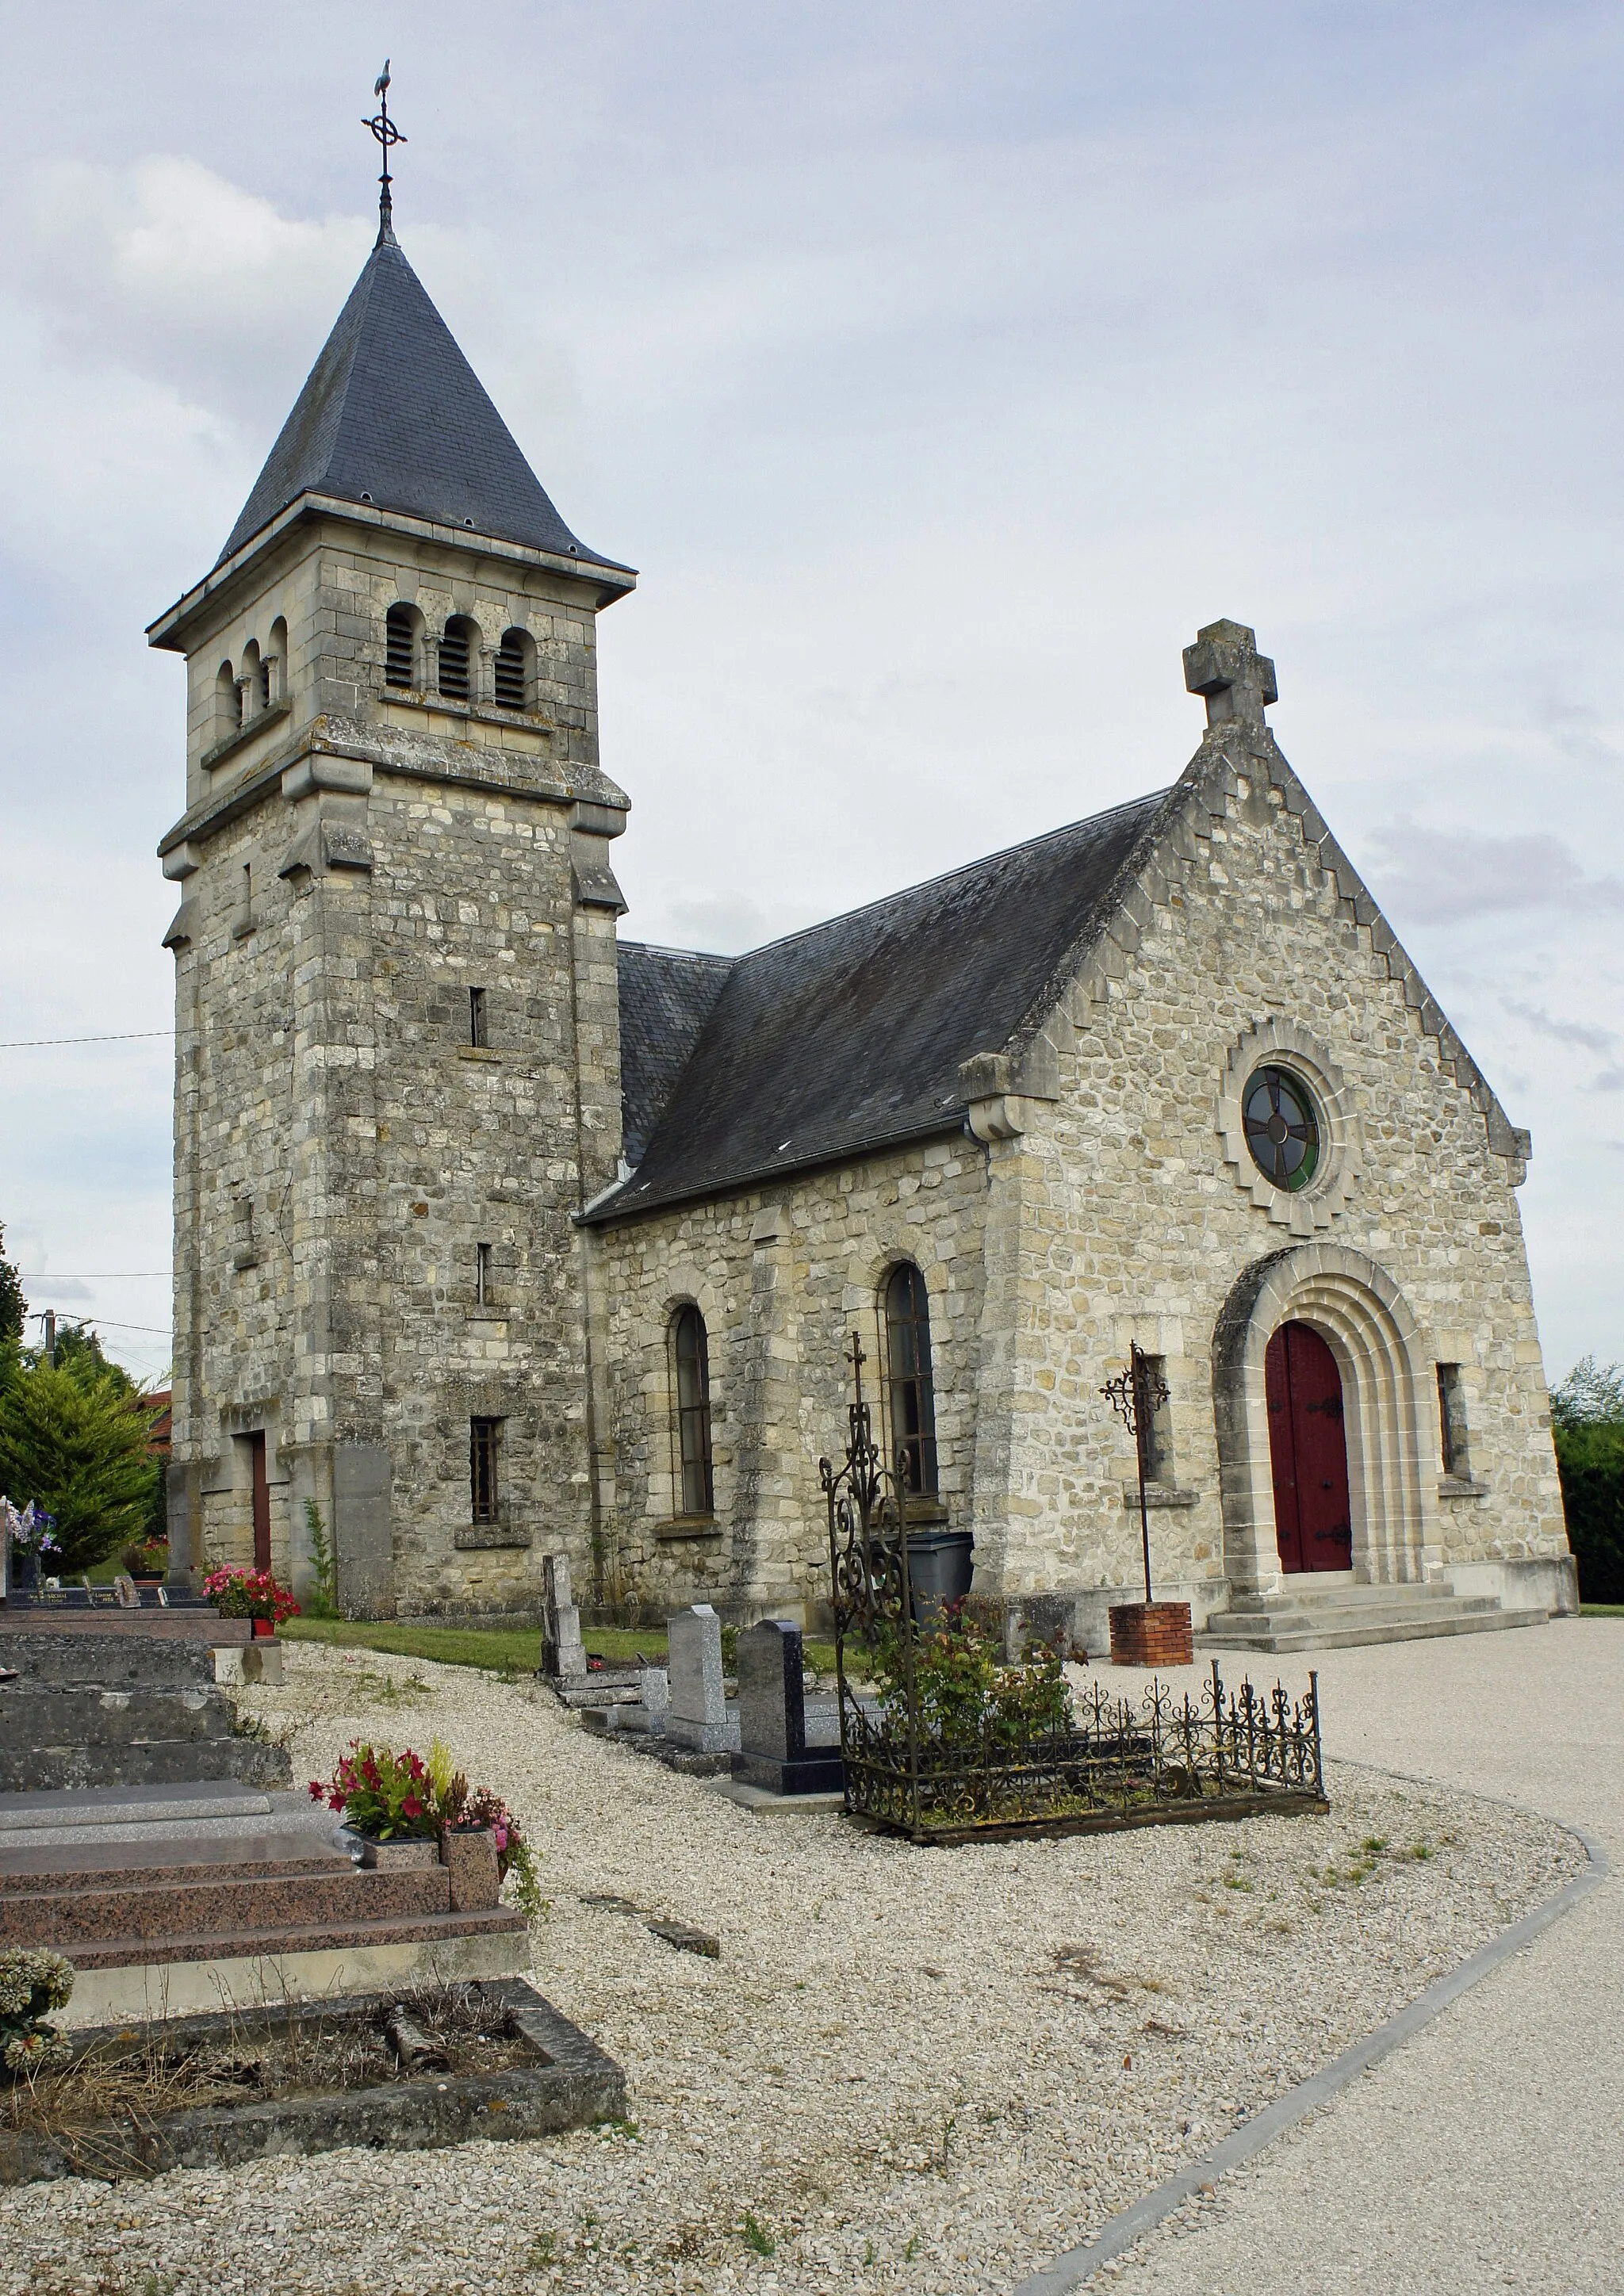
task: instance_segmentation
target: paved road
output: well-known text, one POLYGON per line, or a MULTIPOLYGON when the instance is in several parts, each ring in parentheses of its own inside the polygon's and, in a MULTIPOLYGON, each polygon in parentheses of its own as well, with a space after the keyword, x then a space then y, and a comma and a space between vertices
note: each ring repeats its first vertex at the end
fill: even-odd
POLYGON ((1548 2296, 1620 2296, 1624 2290, 1624 1620, 1588 1620, 1506 1633, 1310 1655, 1281 1667, 1318 1666, 1328 1751, 1513 1800, 1585 1829, 1603 1844, 1615 1876, 1325 2110, 1225 2183, 1195 2229, 1156 2232, 1108 2274, 1119 2296, 1333 2296, 1350 2290, 1414 2296, 1512 2289, 1548 2296))

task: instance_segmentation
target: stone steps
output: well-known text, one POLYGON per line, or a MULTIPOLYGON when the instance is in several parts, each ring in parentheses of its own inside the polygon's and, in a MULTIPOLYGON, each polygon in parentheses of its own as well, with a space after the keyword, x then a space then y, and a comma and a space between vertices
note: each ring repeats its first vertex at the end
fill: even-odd
POLYGON ((119 1633, 19 1628, 0 1611, 0 1660, 17 1669, 24 1679, 6 1694, 77 1688, 104 1691, 209 1688, 216 1682, 211 1648, 246 1642, 247 1636, 226 1631, 247 1622, 211 1620, 222 1631, 210 1637, 199 1633, 162 1635, 129 1629, 119 1633))
POLYGON ((1505 1610, 1492 1597, 1456 1597, 1441 1587, 1338 1587, 1240 1603, 1226 1612, 1212 1613, 1195 1643, 1200 1650, 1243 1650, 1280 1654, 1500 1630, 1546 1621, 1545 1610, 1505 1610))

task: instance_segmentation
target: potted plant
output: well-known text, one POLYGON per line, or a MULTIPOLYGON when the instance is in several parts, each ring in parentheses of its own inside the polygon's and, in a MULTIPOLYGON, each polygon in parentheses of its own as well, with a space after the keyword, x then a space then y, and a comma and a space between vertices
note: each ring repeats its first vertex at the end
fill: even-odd
POLYGON ((136 1586, 156 1586, 162 1583, 167 1570, 168 1551, 167 1542, 133 1541, 123 1548, 120 1557, 125 1569, 136 1586))
POLYGON ((203 1592, 221 1617, 250 1619, 255 1639, 274 1637, 276 1626, 288 1617, 298 1614, 299 1606, 291 1595, 278 1585, 270 1570, 250 1570, 238 1566, 226 1566, 211 1572, 204 1580, 203 1592))
POLYGON ((330 1781, 310 1780, 308 1789, 311 1798, 343 1813, 345 1827, 360 1844, 362 1865, 373 1868, 437 1864, 441 1822, 428 1765, 409 1748, 397 1754, 388 1748, 357 1741, 339 1762, 330 1781))
POLYGON ((491 1788, 471 1789, 465 1775, 455 1768, 448 1749, 438 1737, 431 1742, 428 1764, 440 1828, 440 1855, 450 1874, 452 1910, 456 1911, 490 1907, 497 1904, 502 1885, 511 1872, 515 1877, 515 1895, 528 1915, 535 1916, 541 1905, 531 1851, 516 1818, 491 1788))

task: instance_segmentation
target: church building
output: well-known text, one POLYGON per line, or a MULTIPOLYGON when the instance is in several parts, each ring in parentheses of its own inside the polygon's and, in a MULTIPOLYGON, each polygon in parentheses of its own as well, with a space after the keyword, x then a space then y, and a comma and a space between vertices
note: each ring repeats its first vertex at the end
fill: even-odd
POLYGON ((537 1613, 544 1554, 566 1552, 584 1598, 818 1620, 829 1581, 818 1457, 842 1448, 852 1333, 870 1361, 917 1523, 973 1533, 975 1590, 1019 1609, 1059 1597, 1080 1641, 1102 1648, 1104 1609, 1142 1579, 1135 1451, 1100 1392, 1137 1342, 1168 1389, 1148 1439, 1156 1595, 1189 1598, 1199 1627, 1374 1588, 1400 1623, 1439 1597, 1540 1617, 1575 1603, 1517 1196, 1530 1152, 1400 947, 1268 729, 1275 676, 1245 627, 1215 621, 1183 653, 1208 722, 1172 784, 738 958, 627 940, 611 855, 631 801, 599 763, 595 626, 636 578, 566 527, 406 261, 386 214, 378 241, 215 566, 149 632, 188 663, 186 807, 159 849, 180 902, 166 938, 176 971, 172 1571, 255 1560, 303 1588, 324 1537, 345 1611, 371 1616, 504 1619, 537 1613))

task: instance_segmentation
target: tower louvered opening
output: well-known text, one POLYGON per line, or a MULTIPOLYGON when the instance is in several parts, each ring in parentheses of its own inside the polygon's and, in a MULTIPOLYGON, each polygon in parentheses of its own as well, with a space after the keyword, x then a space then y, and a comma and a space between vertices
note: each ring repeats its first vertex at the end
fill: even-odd
POLYGON ((526 632, 512 627, 504 633, 495 659, 495 700, 498 707, 518 709, 530 708, 530 661, 533 646, 526 632))
POLYGON ((398 603, 389 610, 386 623, 386 682, 392 686, 413 689, 417 684, 415 622, 413 609, 398 603))
POLYGON ((466 702, 471 697, 472 630, 468 622, 459 616, 448 623, 439 646, 439 691, 443 697, 466 702))

